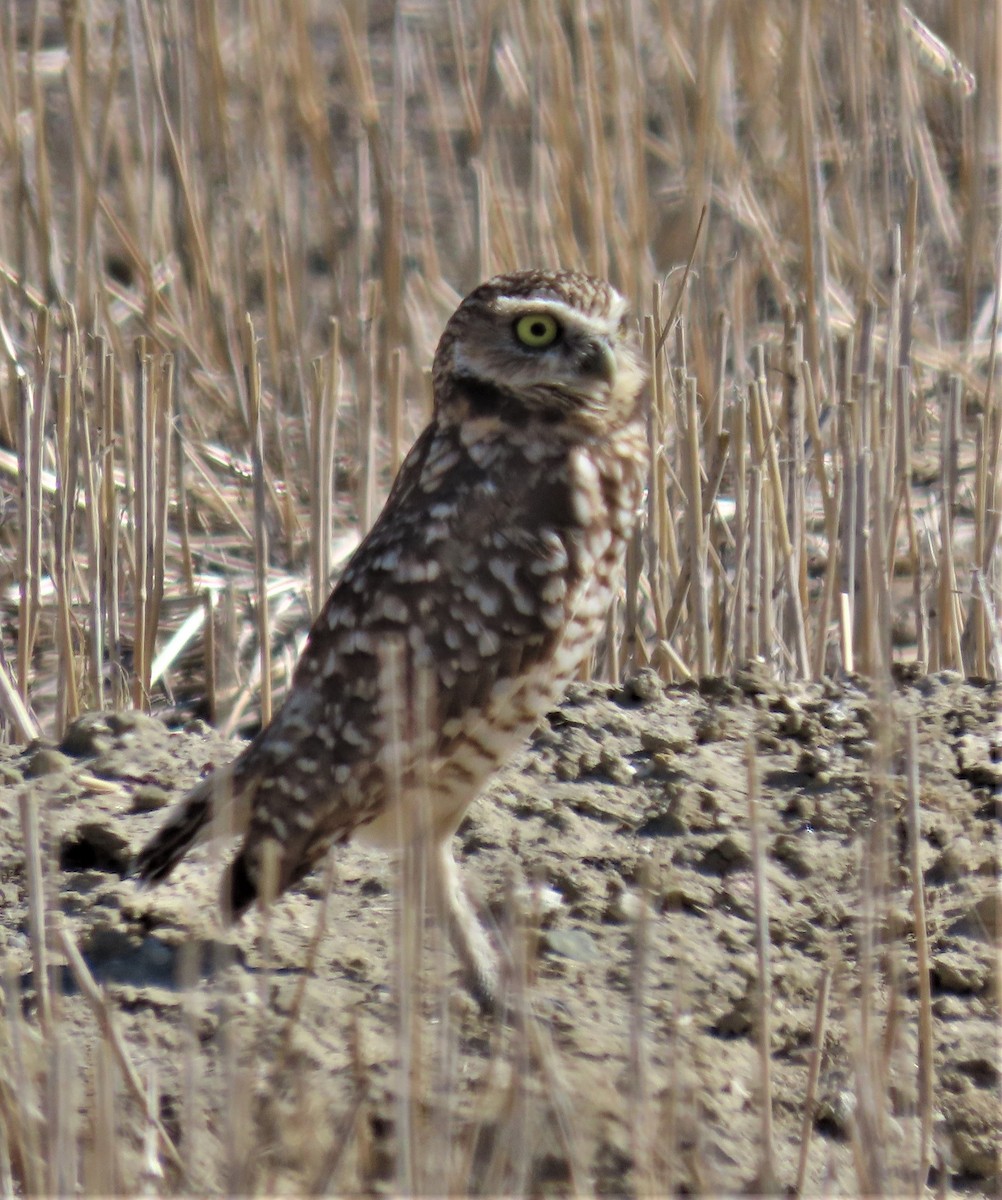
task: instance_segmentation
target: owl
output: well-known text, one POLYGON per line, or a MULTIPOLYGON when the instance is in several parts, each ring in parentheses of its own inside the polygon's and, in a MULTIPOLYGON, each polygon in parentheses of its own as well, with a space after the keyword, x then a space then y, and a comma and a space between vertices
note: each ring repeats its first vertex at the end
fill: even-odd
POLYGON ((559 699, 594 647, 619 582, 626 546, 637 520, 647 476, 646 371, 624 297, 603 280, 568 271, 527 270, 491 278, 468 295, 448 321, 433 360, 434 415, 403 462, 381 514, 347 565, 313 626, 282 708, 231 764, 217 770, 191 790, 137 857, 136 873, 147 884, 164 880, 191 847, 211 834, 227 833, 243 840, 222 881, 222 913, 231 920, 301 880, 336 845, 351 840, 396 851, 423 838, 428 874, 472 993, 487 1008, 498 995, 497 953, 465 893, 451 849, 452 837, 473 800, 559 699))

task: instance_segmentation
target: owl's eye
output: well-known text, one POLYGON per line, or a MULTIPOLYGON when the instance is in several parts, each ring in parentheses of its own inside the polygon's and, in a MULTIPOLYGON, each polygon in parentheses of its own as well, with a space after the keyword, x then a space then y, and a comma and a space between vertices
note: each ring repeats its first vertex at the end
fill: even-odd
POLYGON ((531 349, 541 349, 549 346, 557 340, 560 332, 560 327, 557 321, 547 313, 527 314, 518 319, 514 327, 516 336, 521 344, 531 349))

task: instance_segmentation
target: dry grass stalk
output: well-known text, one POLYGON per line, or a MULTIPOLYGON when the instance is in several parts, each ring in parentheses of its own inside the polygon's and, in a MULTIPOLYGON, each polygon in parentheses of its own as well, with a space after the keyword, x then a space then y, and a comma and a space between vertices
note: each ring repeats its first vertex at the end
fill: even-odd
POLYGON ((746 748, 748 810, 754 890, 754 916, 757 981, 756 1027, 759 1055, 759 1102, 761 1114, 761 1144, 757 1183, 763 1193, 771 1192, 776 1188, 775 1155, 773 1141, 772 1026, 772 980, 769 947, 769 902, 765 855, 759 810, 760 802, 756 749, 750 740, 746 748))
POLYGON ((268 599, 268 577, 269 553, 268 524, 266 513, 266 489, 262 416, 261 374, 253 325, 248 315, 244 328, 245 337, 246 387, 249 410, 250 449, 253 478, 254 524, 255 590, 258 629, 262 725, 270 722, 272 711, 271 668, 271 617, 268 599))
POLYGON ((920 854, 921 820, 920 785, 918 767, 917 730, 913 719, 906 727, 907 826, 912 886, 912 907, 916 944, 916 975, 919 995, 918 1078, 918 1105, 920 1125, 920 1140, 915 1178, 916 1192, 921 1191, 927 1178, 932 1155, 932 1131, 934 1099, 933 1084, 933 1059, 934 1047, 930 967, 923 877, 920 854))
POLYGON ((155 1159, 162 1152, 177 1169, 184 1170, 184 1161, 162 1125, 158 1112, 158 1093, 144 1084, 130 1057, 127 1047, 117 1032, 113 1014, 75 943, 65 930, 57 922, 54 935, 82 994, 97 1019, 99 1026, 127 1086, 133 1096, 144 1108, 147 1123, 156 1136, 158 1144, 155 1159))

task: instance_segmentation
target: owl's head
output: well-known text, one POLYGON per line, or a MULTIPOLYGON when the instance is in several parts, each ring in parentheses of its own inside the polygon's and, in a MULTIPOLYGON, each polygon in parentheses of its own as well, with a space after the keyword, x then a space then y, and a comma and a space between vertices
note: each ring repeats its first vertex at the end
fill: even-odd
POLYGON ((450 319, 437 348, 433 370, 437 417, 444 421, 495 417, 504 422, 524 423, 531 420, 571 423, 593 431, 629 420, 634 414, 646 375, 638 339, 624 299, 608 282, 575 272, 531 270, 493 277, 468 295, 450 319))

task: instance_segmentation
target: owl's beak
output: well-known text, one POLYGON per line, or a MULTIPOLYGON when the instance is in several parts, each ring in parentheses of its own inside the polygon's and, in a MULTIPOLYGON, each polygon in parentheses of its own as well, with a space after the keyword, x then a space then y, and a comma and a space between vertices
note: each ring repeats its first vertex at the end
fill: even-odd
POLYGON ((616 375, 617 366, 615 353, 609 342, 604 339, 597 339, 588 345, 581 364, 583 371, 596 377, 611 387, 616 375))

